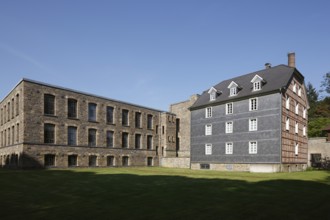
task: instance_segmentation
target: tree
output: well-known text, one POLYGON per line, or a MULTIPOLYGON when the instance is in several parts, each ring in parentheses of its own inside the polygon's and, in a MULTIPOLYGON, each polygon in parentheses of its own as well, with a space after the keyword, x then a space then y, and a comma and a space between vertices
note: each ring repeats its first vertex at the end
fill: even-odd
POLYGON ((319 94, 310 82, 308 82, 306 89, 307 97, 309 104, 310 108, 308 112, 309 116, 309 118, 314 118, 314 114, 318 99, 319 94))
POLYGON ((321 86, 322 90, 321 88, 320 92, 325 92, 330 95, 330 72, 326 73, 323 77, 323 81, 321 82, 321 86))

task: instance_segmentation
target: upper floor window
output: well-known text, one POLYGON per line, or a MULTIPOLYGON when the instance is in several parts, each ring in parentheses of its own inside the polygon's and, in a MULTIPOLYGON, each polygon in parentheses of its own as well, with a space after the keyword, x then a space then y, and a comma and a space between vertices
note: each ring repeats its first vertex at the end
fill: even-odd
POLYGON ((107 106, 106 111, 106 120, 108 124, 114 124, 114 108, 111 106, 107 106))
POLYGON ((128 148, 128 140, 129 142, 128 137, 128 133, 126 132, 122 132, 122 148, 128 148))
POLYGON ((147 135, 147 149, 150 150, 152 149, 153 143, 153 136, 151 135, 147 135))
POLYGON ((226 114, 233 114, 233 103, 227 103, 226 106, 226 114))
POLYGON ((97 146, 96 145, 96 129, 88 129, 88 146, 93 147, 97 146))
POLYGON ((290 98, 287 94, 286 97, 286 109, 288 109, 289 111, 290 107, 290 98))
POLYGON ((217 91, 214 87, 210 87, 212 88, 208 91, 208 93, 210 96, 210 101, 212 101, 216 100, 217 96, 217 91))
POLYGON ((297 120, 295 123, 295 133, 298 134, 299 130, 299 126, 297 120))
POLYGON ((205 117, 207 118, 211 118, 212 116, 212 107, 207 107, 205 110, 205 117))
POLYGON ((212 135, 212 125, 211 124, 207 124, 206 126, 205 124, 205 135, 212 135))
POLYGON ((107 140, 106 138, 107 143, 107 147, 113 147, 114 139, 114 132, 112 131, 107 131, 106 136, 107 140))
POLYGON ((261 90, 262 86, 263 81, 264 83, 263 77, 262 79, 259 75, 255 75, 251 81, 252 84, 253 82, 253 91, 256 91, 261 90))
POLYGON ((259 109, 258 108, 258 99, 256 98, 252 98, 250 99, 250 103, 249 108, 250 106, 249 110, 252 111, 259 109))
POLYGON ((249 154, 257 154, 257 141, 250 141, 249 144, 249 154))
POLYGON ((44 114, 49 115, 54 115, 55 113, 55 96, 50 94, 44 94, 44 114))
POLYGON ((296 93, 297 87, 296 89, 297 86, 295 80, 293 83, 293 92, 296 93))
POLYGON ((287 130, 289 131, 290 129, 290 121, 288 116, 286 119, 286 127, 285 125, 286 129, 287 130))
POLYGON ((205 155, 212 155, 212 144, 205 144, 205 155))
POLYGON ((141 134, 135 134, 135 147, 136 149, 140 149, 141 147, 141 134))
POLYGON ((125 109, 122 109, 122 125, 127 126, 129 126, 129 111, 125 109))
POLYGON ((47 123, 45 124, 44 125, 44 143, 48 143, 53 144, 55 143, 55 126, 56 125, 47 123))
POLYGON ((68 129, 68 141, 67 139, 68 145, 74 146, 77 145, 77 128, 72 126, 69 126, 68 129))
POLYGON ((90 121, 94 121, 95 123, 96 119, 96 112, 97 104, 93 103, 89 103, 88 106, 88 120, 90 121))
POLYGON ((233 154, 233 142, 226 142, 226 146, 225 153, 228 154, 233 154))
POLYGON ((19 100, 20 97, 18 93, 16 96, 16 116, 19 115, 20 109, 19 110, 19 106, 20 98, 19 100))
POLYGON ((298 92, 298 96, 301 96, 301 87, 299 85, 298 92))
POLYGON ((141 117, 142 117, 140 112, 135 112, 135 127, 137 128, 141 128, 142 127, 141 124, 141 117))
POLYGON ((229 84, 228 88, 230 93, 229 96, 233 96, 237 95, 238 91, 238 84, 233 81, 229 84))
POLYGON ((77 118, 77 100, 73 99, 68 99, 68 117, 71 118, 77 118))
POLYGON ((299 104, 300 103, 296 102, 295 109, 295 114, 299 114, 299 104))
POLYGON ((303 131, 303 136, 306 136, 306 126, 304 124, 303 131))
POLYGON ((295 155, 297 156, 299 152, 299 143, 297 142, 295 142, 295 155))
POLYGON ((255 118, 251 119, 249 121, 249 131, 257 131, 257 119, 255 118))
POLYGON ((152 129, 153 127, 153 115, 149 114, 147 116, 147 129, 152 129))
POLYGON ((306 113, 307 111, 305 107, 304 106, 303 113, 303 118, 306 118, 306 113))
POLYGON ((233 133, 233 122, 231 121, 227 122, 226 121, 226 125, 225 129, 226 133, 233 133))

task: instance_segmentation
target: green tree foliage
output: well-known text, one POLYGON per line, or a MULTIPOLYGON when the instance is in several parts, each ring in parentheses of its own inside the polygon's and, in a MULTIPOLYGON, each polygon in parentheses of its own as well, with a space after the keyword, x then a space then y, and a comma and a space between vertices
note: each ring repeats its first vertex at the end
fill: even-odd
POLYGON ((314 118, 314 114, 316 107, 319 95, 317 91, 309 81, 306 88, 307 97, 309 104, 310 108, 308 112, 310 120, 312 118, 314 118))
POLYGON ((330 95, 330 72, 326 73, 323 77, 323 81, 321 83, 321 88, 322 88, 321 92, 325 92, 330 95))
POLYGON ((330 124, 330 118, 318 117, 320 118, 315 118, 311 120, 309 120, 308 127, 308 136, 311 137, 324 137, 326 136, 326 132, 321 129, 323 129, 328 125, 330 124))

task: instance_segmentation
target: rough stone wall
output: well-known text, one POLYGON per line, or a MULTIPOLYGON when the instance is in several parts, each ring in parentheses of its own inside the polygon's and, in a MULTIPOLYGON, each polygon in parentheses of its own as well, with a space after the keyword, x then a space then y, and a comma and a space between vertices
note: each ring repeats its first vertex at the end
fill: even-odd
POLYGON ((308 141, 308 166, 311 166, 311 154, 321 154, 322 159, 323 158, 326 157, 330 157, 330 142, 325 140, 327 139, 326 138, 320 137, 318 138, 310 138, 308 141))
POLYGON ((190 168, 190 158, 186 158, 172 157, 170 158, 161 158, 160 161, 160 166, 164 167, 175 168, 190 168))
POLYGON ((163 112, 160 117, 161 117, 161 126, 160 130, 161 136, 160 144, 161 148, 161 153, 159 154, 163 157, 175 157, 176 155, 176 117, 175 115, 171 113, 163 112))
POLYGON ((190 141, 191 119, 191 114, 189 109, 195 102, 198 99, 199 95, 192 95, 189 100, 173 104, 170 107, 170 112, 175 113, 178 120, 176 121, 179 123, 177 132, 178 152, 178 157, 190 157, 190 141))

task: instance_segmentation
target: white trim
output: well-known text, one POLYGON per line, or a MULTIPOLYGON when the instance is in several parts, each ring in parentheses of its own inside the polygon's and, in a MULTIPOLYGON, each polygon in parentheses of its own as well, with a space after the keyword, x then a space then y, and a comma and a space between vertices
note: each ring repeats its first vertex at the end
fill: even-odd
POLYGON ((226 142, 225 145, 225 154, 233 154, 233 142, 226 142))
POLYGON ((206 107, 205 110, 205 118, 211 118, 212 116, 212 107, 206 107))
POLYGON ((257 141, 249 141, 249 154, 257 154, 257 141))
POLYGON ((233 133, 233 121, 227 121, 225 125, 225 133, 233 133))
POLYGON ((229 103, 226 103, 226 115, 231 114, 233 114, 233 102, 229 103), (231 112, 229 112, 228 104, 229 105, 231 105, 231 112))
POLYGON ((295 155, 298 156, 299 150, 299 143, 295 142, 295 155))
POLYGON ((290 120, 288 116, 286 119, 286 126, 285 126, 287 131, 291 130, 290 129, 290 120))
POLYGON ((258 110, 258 98, 250 98, 249 101, 249 111, 254 111, 258 110), (255 100, 255 103, 253 103, 253 100, 255 100))
POLYGON ((295 133, 298 134, 299 130, 299 125, 297 121, 295 123, 295 133))
POLYGON ((250 118, 249 121, 249 131, 257 131, 258 127, 258 122, 257 118, 250 118))
POLYGON ((288 109, 289 111, 290 107, 290 98, 287 94, 286 97, 286 109, 288 109))
POLYGON ((205 144, 205 155, 212 155, 212 144, 205 144))
POLYGON ((205 135, 212 135, 212 124, 206 124, 205 127, 205 135))

